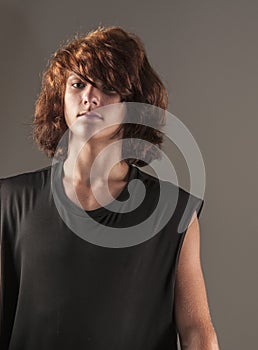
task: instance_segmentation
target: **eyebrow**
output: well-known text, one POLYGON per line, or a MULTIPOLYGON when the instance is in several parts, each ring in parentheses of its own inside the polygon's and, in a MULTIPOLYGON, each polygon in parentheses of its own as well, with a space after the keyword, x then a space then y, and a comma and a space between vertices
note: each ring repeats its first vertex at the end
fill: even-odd
POLYGON ((75 78, 79 78, 80 80, 79 76, 74 73, 71 73, 68 77, 68 79, 75 78))

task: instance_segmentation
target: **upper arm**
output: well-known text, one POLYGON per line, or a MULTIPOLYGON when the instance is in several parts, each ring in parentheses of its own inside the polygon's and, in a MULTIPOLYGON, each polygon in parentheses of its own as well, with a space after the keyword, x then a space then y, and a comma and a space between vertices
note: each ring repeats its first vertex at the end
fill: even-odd
POLYGON ((200 328, 212 327, 209 310, 205 285, 200 258, 200 230, 197 216, 195 212, 189 225, 183 242, 179 258, 176 277, 175 290, 175 319, 180 338, 185 337, 193 330, 200 328))

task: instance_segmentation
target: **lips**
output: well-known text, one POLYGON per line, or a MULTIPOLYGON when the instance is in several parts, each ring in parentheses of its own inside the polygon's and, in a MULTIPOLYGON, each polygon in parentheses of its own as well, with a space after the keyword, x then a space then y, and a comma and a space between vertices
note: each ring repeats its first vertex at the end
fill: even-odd
POLYGON ((103 119, 103 117, 99 114, 95 112, 83 112, 79 114, 78 117, 86 117, 90 118, 91 117, 101 119, 103 119))

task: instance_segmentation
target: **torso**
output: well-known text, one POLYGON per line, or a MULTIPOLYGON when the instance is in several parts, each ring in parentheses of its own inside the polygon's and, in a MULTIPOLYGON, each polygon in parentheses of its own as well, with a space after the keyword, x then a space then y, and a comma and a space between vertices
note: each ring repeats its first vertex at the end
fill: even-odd
MULTIPOLYGON (((138 179, 132 188, 130 195, 134 198, 140 191, 140 181, 146 188, 146 196, 142 204, 130 213, 110 213, 104 210, 98 213, 92 213, 96 226, 63 196, 64 188, 70 197, 71 182, 61 180, 59 167, 55 165, 44 169, 1 180, 1 225, 2 249, 9 253, 2 255, 1 280, 5 297, 2 310, 3 320, 0 326, 0 348, 12 350, 58 349, 69 350, 73 348, 95 350, 107 348, 129 350, 134 349, 155 350, 168 350, 177 349, 176 325, 173 316, 175 275, 180 250, 185 234, 178 234, 178 227, 188 200, 187 193, 171 184, 167 188, 167 196, 160 205, 158 181, 134 167, 133 178, 138 179), (123 228, 133 227, 145 222, 154 213, 151 225, 143 227, 144 241, 121 249, 99 246, 83 238, 99 236, 99 227, 112 227, 121 229, 121 237, 124 232, 123 228), (169 212, 175 201, 178 205, 170 221, 154 237, 154 232, 164 212, 169 212), (85 226, 85 235, 78 236, 70 224, 77 223, 77 217, 85 226), (155 210, 157 204, 162 207, 162 212, 155 210), (51 187, 51 174, 53 178, 55 186, 51 187), (66 215, 66 209, 71 211, 71 215, 66 215), (59 212, 59 203, 64 204, 59 212)), ((94 203, 91 191, 84 186, 75 188, 85 209, 94 209, 98 204, 94 203)), ((127 181, 114 182, 109 184, 111 193, 116 198, 124 187, 127 181)), ((195 207, 200 209, 200 200, 195 199, 189 208, 186 220, 195 207)))

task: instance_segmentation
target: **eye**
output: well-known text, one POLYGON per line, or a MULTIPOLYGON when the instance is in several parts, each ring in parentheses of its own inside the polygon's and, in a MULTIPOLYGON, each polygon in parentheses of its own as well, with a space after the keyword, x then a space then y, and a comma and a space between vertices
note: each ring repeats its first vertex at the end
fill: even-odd
POLYGON ((102 90, 106 93, 116 93, 116 90, 112 87, 107 85, 103 85, 102 88, 102 90))
POLYGON ((79 84, 83 85, 81 88, 83 87, 86 85, 82 82, 75 82, 77 83, 73 83, 72 86, 76 88, 80 88, 81 87, 73 86, 76 85, 81 85, 79 84))

